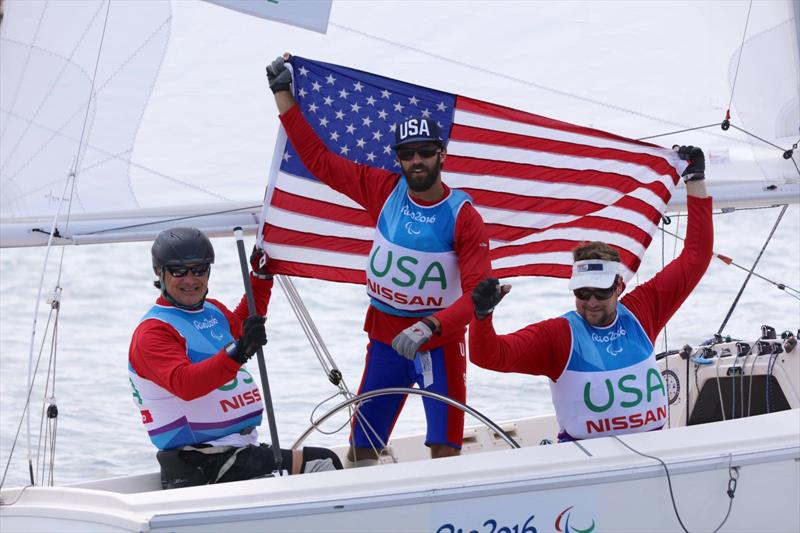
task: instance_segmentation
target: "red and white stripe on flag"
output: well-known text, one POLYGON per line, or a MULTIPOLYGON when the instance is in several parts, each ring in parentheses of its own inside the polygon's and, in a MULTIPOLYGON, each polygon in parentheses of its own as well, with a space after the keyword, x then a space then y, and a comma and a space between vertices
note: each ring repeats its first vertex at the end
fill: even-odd
MULTIPOLYGON (((443 101, 436 105, 452 120, 442 122, 449 139, 443 181, 470 194, 488 229, 493 270, 497 277, 530 276, 570 277, 572 261, 571 250, 584 241, 604 241, 619 250, 628 280, 638 268, 679 178, 678 169, 684 166, 672 150, 521 111, 451 94, 452 110, 443 101)), ((262 236, 274 269, 283 274, 364 284, 364 271, 375 230, 373 221, 359 205, 320 182, 284 165, 275 171, 267 191, 262 236)), ((394 84, 383 106, 373 105, 358 91, 339 90, 338 96, 357 111, 360 122, 373 111, 376 119, 361 133, 351 131, 354 143, 346 144, 319 113, 326 99, 317 106, 308 99, 295 63, 295 95, 305 116, 330 148, 358 162, 389 168, 386 152, 382 163, 374 158, 376 150, 351 151, 370 135, 379 137, 384 153, 393 139, 394 122, 379 130, 380 110, 395 105, 395 111, 421 114, 422 105, 410 110, 397 102, 417 99, 418 86, 409 86, 409 96, 397 88, 404 83, 340 67, 326 78, 330 86, 339 83, 343 73, 369 76, 369 82, 385 80, 394 84), (358 106, 358 97, 365 98, 364 106, 358 106)), ((345 117, 341 137, 357 123, 345 117)), ((283 150, 285 162, 297 154, 288 146, 283 150)), ((332 66, 303 59, 300 73, 309 65, 332 66)), ((338 108, 330 105, 332 121, 338 108)))

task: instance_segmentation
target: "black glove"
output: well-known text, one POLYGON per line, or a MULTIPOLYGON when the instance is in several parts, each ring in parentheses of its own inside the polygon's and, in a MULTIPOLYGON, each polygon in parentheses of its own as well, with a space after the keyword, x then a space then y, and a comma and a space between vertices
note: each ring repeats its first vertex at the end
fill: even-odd
POLYGON ((272 279, 273 275, 268 268, 269 257, 264 250, 256 246, 254 246, 250 256, 250 260, 251 269, 255 277, 259 279, 272 279))
POLYGON ((475 310, 475 314, 478 319, 483 319, 487 316, 492 313, 495 307, 502 299, 505 295, 501 289, 498 278, 486 278, 477 284, 471 295, 475 310))
POLYGON ((677 153, 680 159, 690 162, 682 174, 684 182, 703 180, 705 179, 704 170, 705 172, 705 159, 703 151, 700 148, 692 146, 678 146, 676 145, 672 147, 677 153))
POLYGON ((289 91, 292 80, 291 72, 288 70, 285 64, 285 59, 281 56, 280 56, 267 66, 266 69, 269 86, 273 93, 276 93, 282 91, 289 91))
POLYGON ((232 349, 226 349, 227 355, 240 364, 244 364, 255 354, 259 347, 266 345, 267 341, 266 333, 264 325, 266 320, 264 316, 252 315, 245 320, 242 328, 243 332, 241 336, 236 342, 232 344, 232 349))

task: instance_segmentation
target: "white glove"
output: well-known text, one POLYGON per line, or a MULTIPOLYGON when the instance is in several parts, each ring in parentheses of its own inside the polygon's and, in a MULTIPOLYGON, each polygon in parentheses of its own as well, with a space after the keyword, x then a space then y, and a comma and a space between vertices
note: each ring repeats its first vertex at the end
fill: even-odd
POLYGON ((414 360, 417 352, 422 345, 432 337, 433 332, 429 326, 423 322, 420 321, 400 332, 392 342, 392 348, 404 357, 410 360, 414 360))

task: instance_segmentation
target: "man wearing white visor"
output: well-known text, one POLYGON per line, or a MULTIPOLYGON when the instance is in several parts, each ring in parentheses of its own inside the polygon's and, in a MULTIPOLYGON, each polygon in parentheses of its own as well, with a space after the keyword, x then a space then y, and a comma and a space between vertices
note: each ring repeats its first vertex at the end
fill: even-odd
POLYGON ((512 287, 492 278, 481 281, 473 291, 475 315, 470 325, 470 360, 479 366, 502 372, 516 372, 549 377, 553 401, 560 429, 558 437, 560 441, 590 438, 660 429, 667 420, 667 401, 665 384, 656 366, 653 347, 658 334, 701 279, 711 259, 713 245, 712 200, 707 194, 704 179, 704 155, 700 149, 692 146, 675 147, 680 158, 690 162, 683 173, 688 199, 688 225, 685 243, 681 254, 650 280, 621 297, 625 287, 618 250, 603 242, 584 243, 573 250, 574 262, 569 287, 575 295, 575 309, 559 317, 537 322, 508 335, 497 335, 492 324, 492 311, 512 287))

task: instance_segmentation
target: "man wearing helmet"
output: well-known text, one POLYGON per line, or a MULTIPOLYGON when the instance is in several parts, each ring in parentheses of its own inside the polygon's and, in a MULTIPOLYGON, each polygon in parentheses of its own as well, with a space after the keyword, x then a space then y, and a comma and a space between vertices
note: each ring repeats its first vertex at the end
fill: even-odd
MULTIPOLYGON (((469 295, 473 287, 490 272, 488 237, 482 220, 467 194, 442 183, 441 169, 447 155, 442 130, 432 118, 410 117, 397 124, 393 148, 402 174, 348 161, 329 151, 305 120, 290 91, 291 74, 283 62, 289 55, 275 60, 266 70, 286 134, 308 170, 318 179, 361 205, 377 225, 366 273, 370 304, 364 326, 369 338, 365 367, 359 393, 389 387, 407 387, 416 382, 420 387, 464 402, 466 397, 466 351, 463 337, 473 311, 469 295)), ((354 420, 349 458, 357 466, 373 464, 387 441, 405 400, 402 395, 378 396, 361 405, 359 417, 354 420)), ((458 455, 463 442, 464 412, 435 400, 423 398, 428 426, 426 441, 433 457, 458 455)))
MULTIPOLYGON (((266 344, 265 315, 272 288, 272 277, 266 270, 266 256, 258 249, 252 253, 250 278, 258 313, 248 317, 247 301, 244 296, 233 313, 218 301, 206 298, 211 266, 214 262, 214 250, 208 237, 195 228, 174 228, 160 232, 151 247, 153 270, 158 279, 153 284, 162 291, 154 306, 145 314, 133 335, 129 351, 129 374, 134 400, 151 441, 157 447, 163 488, 175 488, 264 477, 275 471, 274 456, 268 446, 258 443, 257 427, 261 423, 263 407, 259 388, 244 365, 260 347, 266 344)), ((341 468, 341 462, 333 452, 319 448, 306 448, 301 451, 282 450, 284 466, 291 474, 341 468)))

